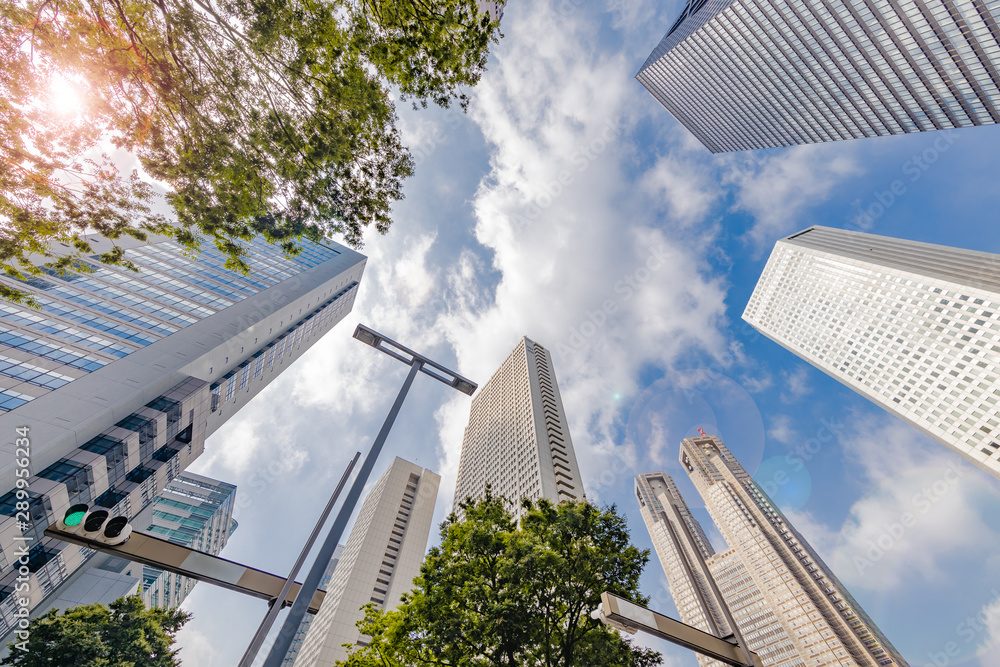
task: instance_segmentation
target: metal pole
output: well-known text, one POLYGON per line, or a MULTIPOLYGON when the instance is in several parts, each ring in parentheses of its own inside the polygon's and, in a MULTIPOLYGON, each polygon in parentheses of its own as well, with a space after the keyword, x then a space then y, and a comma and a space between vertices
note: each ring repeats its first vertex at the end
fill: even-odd
POLYGON ((279 601, 285 601, 293 582, 328 518, 338 498, 360 457, 360 452, 357 452, 349 464, 336 488, 310 534, 290 572, 278 596, 269 601, 269 609, 240 662, 238 667, 250 667, 257 655, 268 633, 283 605, 279 601))
POLYGON ((317 589, 323 573, 331 558, 370 474, 415 376, 424 363, 419 359, 413 359, 410 370, 349 492, 322 547, 294 601, 268 654, 263 667, 280 667, 311 599, 317 589))

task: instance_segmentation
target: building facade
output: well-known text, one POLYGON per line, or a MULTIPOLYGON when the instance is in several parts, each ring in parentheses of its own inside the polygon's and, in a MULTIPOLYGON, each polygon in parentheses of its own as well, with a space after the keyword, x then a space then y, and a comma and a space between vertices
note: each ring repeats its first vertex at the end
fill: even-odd
MULTIPOLYGON (((668 474, 654 473, 637 477, 636 490, 640 508, 665 571, 682 621, 721 636, 729 630, 718 602, 693 556, 696 550, 705 560, 710 574, 744 639, 768 667, 833 666, 887 667, 908 665, 812 548, 793 527, 717 437, 709 435, 685 439, 681 444, 680 460, 729 548, 715 554, 697 520, 692 516, 668 474)), ((714 665, 714 661, 701 659, 703 665, 714 665)))
MULTIPOLYGON (((2 282, 31 292, 41 309, 0 302, 0 430, 3 455, 0 459, 0 636, 7 635, 24 598, 33 610, 92 555, 91 551, 44 537, 43 530, 74 503, 103 507, 115 515, 136 516, 204 450, 205 439, 351 310, 366 258, 340 245, 304 243, 302 253, 288 260, 275 248, 258 242, 249 246, 251 275, 243 277, 224 268, 225 257, 209 246, 195 262, 172 241, 159 239, 147 244, 120 240, 140 274, 90 261, 92 273, 61 275, 47 272, 21 283, 0 276, 2 282), (28 481, 27 489, 14 488, 18 479, 28 481)), ((103 239, 94 244, 97 254, 111 248, 103 239)))
POLYGON ((789 2, 785 0, 688 0, 681 14, 638 72, 637 78, 669 112, 713 153, 994 124, 1000 119, 1000 0, 920 0, 916 2, 842 0, 789 2))
POLYGON ((999 255, 822 227, 813 227, 777 242, 742 317, 766 336, 993 475, 1000 478, 1000 272, 999 255))
MULTIPOLYGON (((307 612, 302 618, 284 659, 282 663, 283 667, 292 667, 295 663, 309 629, 316 615, 307 612)), ((322 576, 319 586, 320 590, 327 591, 334 572, 338 564, 344 549, 344 545, 338 544, 330 561, 322 576)))
POLYGON ((516 514, 521 512, 516 502, 523 498, 546 498, 554 502, 586 499, 550 352, 525 336, 487 383, 479 389, 472 402, 470 417, 464 435, 455 496, 455 507, 467 498, 482 496, 488 483, 494 495, 502 496, 513 502, 516 514))
POLYGON ((361 508, 330 581, 324 602, 310 625, 295 663, 296 667, 329 667, 349 656, 343 644, 364 646, 366 642, 355 624, 364 617, 362 606, 372 602, 383 610, 391 610, 399 604, 402 594, 411 590, 424 558, 440 481, 440 475, 397 457, 368 494, 361 508))
MULTIPOLYGON (((185 472, 170 482, 132 522, 133 526, 146 532, 198 551, 216 555, 220 554, 238 523, 232 518, 236 494, 235 485, 191 473, 185 472)), ((163 607, 174 608, 180 605, 198 581, 193 579, 139 564, 132 564, 132 570, 142 577, 142 596, 147 607, 163 607)))

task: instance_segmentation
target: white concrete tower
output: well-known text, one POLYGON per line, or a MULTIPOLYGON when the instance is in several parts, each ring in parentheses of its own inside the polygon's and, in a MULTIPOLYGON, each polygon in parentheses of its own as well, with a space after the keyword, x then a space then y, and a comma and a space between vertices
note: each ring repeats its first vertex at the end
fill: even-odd
MULTIPOLYGON (((455 508, 468 497, 480 497, 489 483, 495 495, 503 496, 515 504, 522 498, 546 498, 556 503, 566 500, 584 500, 585 495, 563 405, 557 384, 550 352, 525 336, 488 382, 479 389, 472 403, 470 417, 464 436, 455 496, 455 508)), ((520 506, 512 508, 519 514, 520 506)))
POLYGON ((742 317, 774 341, 995 476, 1000 475, 1000 255, 822 227, 812 227, 777 242, 742 317))
POLYGON ((330 581, 324 602, 310 626, 295 663, 296 667, 330 667, 337 661, 345 660, 349 654, 342 644, 365 645, 365 639, 355 625, 363 617, 362 606, 371 602, 388 611, 398 606, 402 594, 411 590, 424 558, 440 480, 440 475, 397 457, 366 497, 330 581))

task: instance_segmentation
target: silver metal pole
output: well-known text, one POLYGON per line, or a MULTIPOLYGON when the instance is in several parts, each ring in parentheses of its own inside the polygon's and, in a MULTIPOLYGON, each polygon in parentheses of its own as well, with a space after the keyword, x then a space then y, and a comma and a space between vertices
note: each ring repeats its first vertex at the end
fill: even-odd
POLYGON ((423 362, 419 359, 413 359, 410 370, 349 492, 322 547, 294 601, 270 650, 264 663, 264 667, 280 667, 311 599, 317 589, 323 573, 330 560, 367 481, 390 430, 412 383, 423 362))
POLYGON ((294 580, 327 520, 338 498, 360 457, 360 452, 357 452, 349 464, 336 488, 310 534, 290 572, 278 596, 269 601, 269 609, 240 662, 238 667, 250 667, 257 655, 278 614, 284 605, 278 602, 285 600, 294 580))

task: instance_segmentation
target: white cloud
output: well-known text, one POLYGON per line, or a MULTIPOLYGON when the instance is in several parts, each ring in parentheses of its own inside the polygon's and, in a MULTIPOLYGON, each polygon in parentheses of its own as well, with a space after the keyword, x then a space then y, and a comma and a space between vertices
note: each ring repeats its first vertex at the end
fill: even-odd
POLYGON ((784 388, 780 398, 785 403, 793 403, 803 398, 812 392, 812 388, 809 384, 809 378, 810 368, 804 365, 799 365, 792 371, 782 371, 782 384, 784 388))
MULTIPOLYGON (((500 279, 489 298, 461 275, 475 265, 465 260, 449 279, 455 302, 475 309, 453 308, 437 320, 454 345, 462 370, 481 382, 487 380, 523 334, 552 350, 576 450, 586 478, 602 469, 600 462, 612 449, 612 423, 619 407, 612 395, 635 393, 638 369, 647 364, 667 366, 695 348, 721 356, 727 345, 719 329, 724 313, 724 284, 710 276, 701 251, 711 243, 713 230, 698 236, 684 228, 706 218, 718 193, 705 172, 676 158, 665 158, 637 176, 649 187, 634 188, 635 167, 630 162, 634 110, 628 100, 635 94, 629 64, 619 53, 595 54, 587 45, 595 23, 577 12, 563 18, 558 32, 549 31, 554 9, 541 2, 525 13, 512 12, 492 71, 477 90, 471 114, 491 147, 490 169, 474 199, 476 239, 492 253, 492 268, 500 279)), ((455 398, 439 414, 446 480, 457 468, 461 428, 468 413, 467 403, 455 398)))
POLYGON ((775 415, 769 419, 769 427, 767 432, 767 436, 783 444, 791 444, 797 436, 792 425, 792 420, 790 416, 786 415, 775 415))
POLYGON ((833 552, 834 570, 846 584, 883 592, 912 584, 915 575, 932 582, 951 575, 942 568, 949 558, 969 553, 995 553, 1000 546, 1000 536, 985 522, 984 508, 1000 504, 1000 493, 993 479, 905 424, 888 415, 858 417, 840 440, 849 459, 857 468, 859 486, 866 492, 851 508, 833 552))
POLYGON ((977 654, 980 659, 981 667, 995 667, 997 660, 997 652, 1000 647, 1000 595, 994 588, 992 600, 980 608, 975 616, 966 619, 957 627, 957 635, 966 642, 977 640, 977 654))
POLYGON ((836 142, 828 144, 797 146, 786 150, 771 152, 741 153, 730 157, 730 166, 724 181, 735 186, 735 209, 747 212, 756 219, 746 236, 750 246, 758 254, 768 252, 778 238, 810 225, 808 211, 828 199, 836 186, 849 177, 864 173, 855 154, 857 147, 851 142, 836 142))

